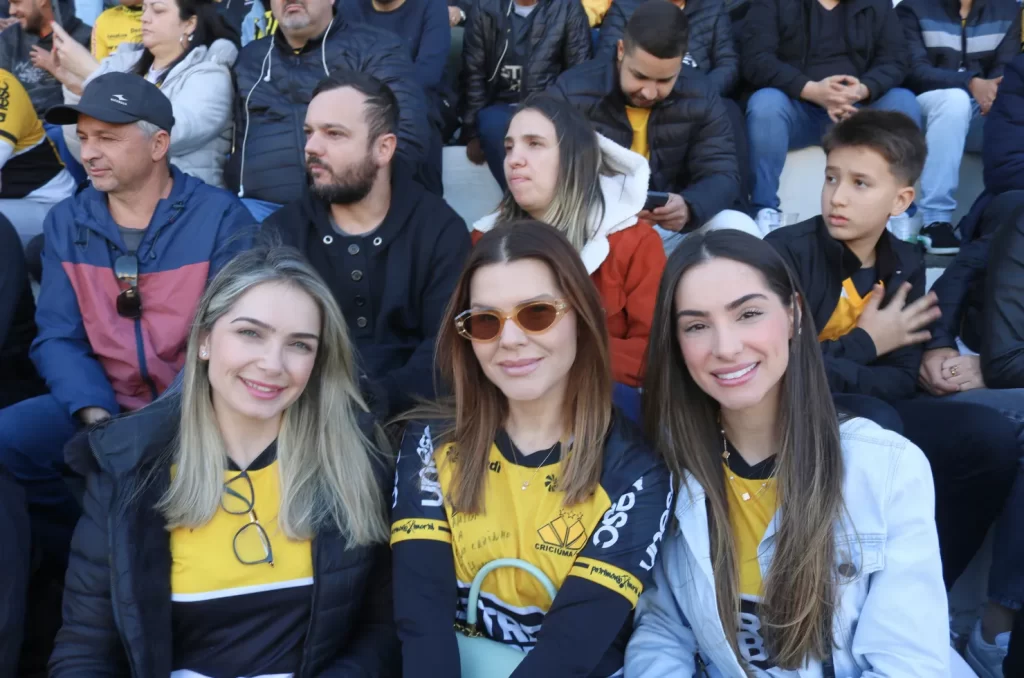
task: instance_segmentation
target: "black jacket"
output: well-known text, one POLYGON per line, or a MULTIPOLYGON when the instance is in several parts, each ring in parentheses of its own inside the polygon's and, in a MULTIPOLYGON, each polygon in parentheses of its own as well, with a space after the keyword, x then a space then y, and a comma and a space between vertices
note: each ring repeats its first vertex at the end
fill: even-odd
POLYGON ((1024 202, 1016 218, 1003 225, 998 231, 992 243, 992 253, 985 284, 984 310, 982 314, 981 365, 986 387, 1001 389, 1024 388, 1024 202))
MULTIPOLYGON (((861 268, 861 262, 845 245, 831 237, 823 219, 819 216, 795 225, 773 231, 765 238, 785 259, 795 276, 814 318, 814 325, 820 331, 827 324, 842 295, 842 282, 861 268)), ((920 345, 904 347, 883 356, 877 356, 874 342, 865 330, 856 328, 838 340, 820 342, 831 392, 867 395, 890 401, 908 398, 914 393, 923 350, 920 345)), ((876 249, 876 265, 878 276, 885 286, 884 307, 905 281, 913 285, 907 301, 914 301, 925 294, 925 267, 923 258, 913 245, 900 241, 884 230, 876 249)))
POLYGON ((401 171, 393 177, 391 207, 383 223, 368 237, 358 241, 339 236, 330 223, 329 205, 309 195, 281 209, 264 221, 265 232, 279 234, 283 243, 301 250, 329 285, 344 314, 363 372, 370 378, 370 395, 376 401, 374 409, 394 415, 412 406, 416 397, 431 398, 435 395, 434 344, 441 321, 471 246, 466 223, 439 197, 428 192, 401 171))
MULTIPOLYGON (((473 139, 478 133, 476 125, 478 112, 493 102, 498 93, 500 67, 512 40, 514 31, 510 17, 515 0, 476 0, 469 11, 464 31, 462 79, 463 98, 463 140, 473 139)), ((587 17, 579 0, 540 0, 533 15, 530 36, 530 53, 523 69, 521 99, 546 89, 564 71, 589 59, 591 52, 591 34, 587 17)))
MULTIPOLYGON (((50 676, 156 678, 170 675, 172 665, 171 602, 171 555, 165 521, 154 507, 169 484, 170 468, 166 450, 176 434, 179 413, 177 400, 168 397, 131 415, 110 421, 89 433, 88 445, 70 445, 68 463, 74 470, 87 476, 83 513, 73 538, 64 597, 64 622, 56 641, 50 665, 50 676)), ((330 529, 313 538, 314 576, 312 614, 297 678, 398 675, 397 659, 399 648, 393 625, 389 550, 386 545, 348 549, 341 535, 330 529)))
POLYGON ((21 240, 14 228, 7 218, 0 214, 0 409, 15 402, 9 398, 16 396, 11 391, 25 387, 25 393, 17 395, 21 399, 44 393, 45 389, 29 357, 29 350, 37 332, 34 316, 35 306, 21 240))
MULTIPOLYGON (((803 72, 809 52, 810 25, 809 16, 812 0, 753 0, 745 19, 741 49, 742 74, 747 82, 755 88, 778 88, 794 99, 799 99, 801 90, 810 80, 803 72)), ((846 42, 849 54, 858 71, 852 74, 868 87, 872 102, 893 88, 901 85, 909 70, 909 57, 903 32, 890 0, 843 0, 837 8, 846 14, 846 42)))
MULTIPOLYGON (((711 81, 698 71, 684 67, 669 97, 653 107, 648 124, 651 175, 649 190, 680 193, 689 206, 692 216, 686 231, 698 228, 720 211, 730 207, 739 194, 739 174, 733 134, 726 111, 711 81)), ((588 118, 600 134, 627 148, 632 145, 633 131, 626 114, 627 99, 621 91, 615 55, 607 55, 576 67, 560 76, 549 92, 570 102, 588 118)))
POLYGON ((974 0, 965 24, 961 23, 959 0, 904 0, 895 8, 903 26, 911 61, 911 68, 906 84, 917 93, 941 89, 960 88, 967 89, 969 81, 976 77, 991 79, 1001 77, 1005 67, 1021 50, 1021 7, 1015 0, 974 0))
MULTIPOLYGON (((727 96, 732 93, 739 77, 739 59, 734 42, 732 25, 724 0, 688 0, 683 10, 689 23, 687 50, 684 63, 705 73, 712 81, 715 91, 721 96, 727 96)), ((598 58, 616 54, 617 43, 623 36, 626 23, 642 0, 614 0, 601 25, 596 54, 598 58)))
POLYGON ((243 48, 234 68, 236 89, 233 150, 224 172, 225 183, 243 196, 282 204, 300 198, 306 183, 303 128, 306 110, 315 87, 326 75, 324 59, 330 72, 342 67, 365 72, 379 79, 392 89, 399 103, 398 158, 415 172, 425 159, 431 133, 424 90, 415 80, 407 48, 398 36, 364 25, 353 26, 337 14, 325 35, 310 41, 297 53, 287 44, 281 31, 250 43, 243 48))

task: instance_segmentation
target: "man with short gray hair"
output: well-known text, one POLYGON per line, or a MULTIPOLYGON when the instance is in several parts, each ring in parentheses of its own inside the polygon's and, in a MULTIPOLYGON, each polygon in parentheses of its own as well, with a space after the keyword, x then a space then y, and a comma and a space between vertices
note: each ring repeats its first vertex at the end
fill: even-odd
POLYGON ((78 508, 59 474, 63 446, 79 428, 148 404, 171 384, 184 363, 184 347, 196 307, 210 277, 251 241, 249 213, 234 196, 181 172, 167 161, 174 121, 171 103, 157 87, 136 74, 115 72, 101 75, 87 86, 78 105, 52 107, 45 116, 51 124, 76 125, 82 148, 82 160, 93 185, 53 207, 45 220, 42 282, 36 310, 37 335, 29 354, 50 392, 0 410, 0 462, 25 488, 34 523, 45 519, 43 547, 49 557, 65 559, 78 508))

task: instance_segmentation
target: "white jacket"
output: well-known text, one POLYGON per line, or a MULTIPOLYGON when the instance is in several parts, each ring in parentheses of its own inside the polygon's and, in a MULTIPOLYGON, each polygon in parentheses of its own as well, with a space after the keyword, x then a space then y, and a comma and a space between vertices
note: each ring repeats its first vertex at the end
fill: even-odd
MULTIPOLYGON (((934 513, 934 489, 930 465, 920 450, 904 438, 865 419, 853 419, 841 424, 841 439, 845 472, 843 494, 848 517, 841 520, 836 531, 840 578, 839 603, 834 621, 834 666, 836 678, 899 677, 941 678, 949 674, 948 604, 942 575, 934 513)), ((634 632, 627 648, 625 670, 626 678, 694 677, 695 653, 699 652, 711 677, 746 678, 727 641, 717 609, 704 490, 688 472, 674 512, 679 528, 666 537, 655 570, 655 585, 646 589, 638 604, 634 632)), ((758 550, 762 574, 767 573, 774 552, 778 512, 769 526, 758 550)), ((794 672, 755 669, 755 676, 819 677, 823 674, 819 661, 794 672)))
MULTIPOLYGON (((181 170, 198 178, 211 185, 224 188, 223 168, 231 147, 232 112, 234 93, 231 68, 238 56, 238 49, 228 40, 218 39, 209 46, 197 46, 168 73, 160 88, 172 103, 175 124, 171 132, 170 160, 181 170)), ((129 72, 142 56, 143 46, 133 43, 122 43, 114 53, 105 58, 84 83, 83 88, 99 75, 109 72, 129 72)), ((67 145, 77 159, 82 157, 75 125, 66 125, 63 131, 67 145)), ((65 104, 77 104, 80 97, 64 87, 65 104)))
MULTIPOLYGON (((597 223, 591 223, 590 237, 580 254, 589 274, 593 274, 606 259, 610 251, 608 235, 633 226, 638 222, 637 215, 643 208, 646 201, 650 172, 649 164, 646 158, 598 134, 599 147, 606 165, 611 171, 612 175, 602 175, 599 180, 605 206, 603 218, 597 223)), ((496 224, 498 216, 496 212, 482 218, 473 224, 472 229, 482 232, 490 231, 496 224)), ((591 221, 597 220, 594 214, 591 221)))

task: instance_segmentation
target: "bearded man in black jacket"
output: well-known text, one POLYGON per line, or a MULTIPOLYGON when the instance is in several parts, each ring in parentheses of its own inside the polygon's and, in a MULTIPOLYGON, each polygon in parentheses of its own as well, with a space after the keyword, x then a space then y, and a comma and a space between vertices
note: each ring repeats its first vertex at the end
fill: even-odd
POLYGON ((261 221, 282 204, 300 198, 306 184, 303 125, 306 107, 318 82, 341 67, 364 72, 387 84, 399 102, 398 159, 427 187, 440 193, 440 167, 428 166, 426 161, 432 133, 424 89, 416 80, 406 45, 397 35, 365 25, 352 25, 334 11, 331 0, 270 0, 277 29, 274 34, 249 43, 242 50, 234 67, 236 85, 234 143, 224 174, 226 184, 237 192, 256 219, 261 221))
POLYGON ((263 223, 266 234, 302 251, 329 286, 343 312, 365 381, 363 385, 375 412, 382 417, 397 414, 411 407, 417 398, 434 397, 434 346, 438 328, 471 246, 466 223, 440 198, 414 182, 405 166, 394 162, 398 118, 396 97, 387 85, 364 73, 340 69, 317 86, 305 117, 305 152, 310 188, 304 197, 282 208, 263 223))

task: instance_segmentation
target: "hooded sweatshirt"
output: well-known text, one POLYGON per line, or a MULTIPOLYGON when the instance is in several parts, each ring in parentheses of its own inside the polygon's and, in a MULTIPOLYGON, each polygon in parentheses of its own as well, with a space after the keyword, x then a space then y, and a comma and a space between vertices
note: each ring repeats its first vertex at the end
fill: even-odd
MULTIPOLYGON (((661 238, 650 224, 637 218, 646 201, 650 172, 648 161, 642 156, 598 134, 599 146, 606 166, 612 173, 600 176, 600 184, 605 206, 600 220, 592 216, 591 233, 579 255, 601 296, 606 313, 610 340, 612 370, 615 381, 634 387, 639 386, 643 378, 644 357, 650 334, 659 283, 666 261, 661 238)), ((475 242, 498 223, 498 212, 477 221, 473 226, 475 242)))
MULTIPOLYGON (((185 173, 190 174, 213 186, 224 187, 223 170, 231 145, 232 113, 234 94, 231 69, 238 56, 238 48, 229 40, 217 39, 210 46, 196 46, 165 77, 159 88, 172 103, 175 123, 170 133, 171 140, 170 155, 172 163, 185 173)), ((132 43, 122 43, 84 82, 83 89, 97 77, 106 72, 131 72, 143 54, 143 46, 132 43)), ((63 128, 65 141, 76 158, 80 160, 81 150, 75 125, 68 125, 63 128)), ((78 103, 81 97, 64 88, 64 103, 71 105, 78 103)))
MULTIPOLYGON (((62 104, 61 83, 46 71, 33 65, 30 57, 32 48, 37 45, 49 52, 53 48, 53 32, 44 37, 26 32, 16 23, 0 33, 0 69, 9 71, 19 80, 28 92, 29 96, 38 115, 42 116, 48 108, 62 104)), ((56 5, 55 20, 77 41, 88 49, 90 45, 91 35, 91 28, 76 18, 73 3, 61 1, 56 5)))

